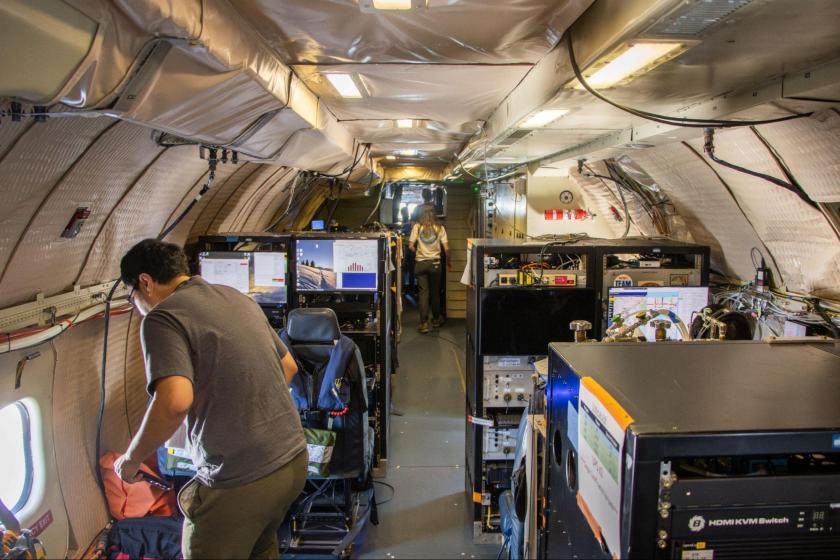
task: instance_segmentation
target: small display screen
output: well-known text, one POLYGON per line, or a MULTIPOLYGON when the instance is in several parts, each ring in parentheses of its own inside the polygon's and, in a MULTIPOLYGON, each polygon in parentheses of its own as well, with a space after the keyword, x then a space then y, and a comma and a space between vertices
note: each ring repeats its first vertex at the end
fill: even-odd
POLYGON ((199 254, 200 275, 209 283, 229 286, 251 297, 259 303, 272 304, 286 303, 287 297, 287 252, 207 252, 199 254))
POLYGON ((323 220, 312 220, 311 225, 311 230, 316 231, 323 231, 325 228, 325 221, 323 220))
MULTIPOLYGON (((708 305, 709 293, 708 287, 629 287, 625 288, 610 288, 608 296, 608 327, 613 325, 615 316, 620 316, 625 324, 633 322, 636 314, 641 311, 662 311, 659 318, 674 320, 667 313, 672 313, 682 321, 688 329, 691 324, 694 314, 699 312, 708 305)), ((648 340, 655 340, 655 328, 647 324, 640 329, 648 340)), ((667 338, 671 340, 681 340, 682 336, 678 328, 673 325, 667 332, 667 338)))
POLYGON ((297 289, 301 291, 375 291, 377 287, 378 259, 378 239, 297 239, 296 244, 297 274, 297 289))

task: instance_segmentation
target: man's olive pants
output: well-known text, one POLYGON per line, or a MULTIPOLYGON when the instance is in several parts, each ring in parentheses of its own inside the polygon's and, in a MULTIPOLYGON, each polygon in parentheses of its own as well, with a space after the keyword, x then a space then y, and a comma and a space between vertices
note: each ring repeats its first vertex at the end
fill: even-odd
POLYGON ((185 516, 182 539, 182 552, 185 559, 203 558, 279 558, 277 532, 290 506, 303 490, 307 475, 308 457, 305 450, 287 464, 265 477, 239 487, 226 489, 210 488, 193 479, 179 493, 178 500, 181 510, 185 516))

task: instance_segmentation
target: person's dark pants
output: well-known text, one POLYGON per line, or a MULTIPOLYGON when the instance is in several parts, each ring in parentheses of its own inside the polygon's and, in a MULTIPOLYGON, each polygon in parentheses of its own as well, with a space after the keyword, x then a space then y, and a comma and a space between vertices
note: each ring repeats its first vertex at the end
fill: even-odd
POLYGON ((307 477, 308 455, 305 450, 287 464, 267 476, 239 487, 226 489, 210 488, 193 479, 179 493, 178 500, 180 508, 185 517, 182 539, 182 554, 185 559, 204 558, 279 558, 277 532, 290 506, 303 490, 307 477))
POLYGON ((416 275, 415 271, 416 259, 414 252, 407 250, 405 252, 405 267, 404 272, 405 280, 403 289, 404 293, 415 294, 416 288, 416 275))
POLYGON ((436 320, 440 320, 440 296, 441 268, 440 259, 432 260, 417 260, 415 266, 415 272, 419 286, 419 307, 421 324, 429 322, 429 309, 431 304, 432 317, 436 320))

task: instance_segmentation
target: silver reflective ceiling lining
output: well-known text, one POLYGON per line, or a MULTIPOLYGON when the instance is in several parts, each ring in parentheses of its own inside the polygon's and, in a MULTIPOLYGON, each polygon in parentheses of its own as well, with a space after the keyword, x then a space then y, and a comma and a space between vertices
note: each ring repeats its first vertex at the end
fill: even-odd
POLYGON ((662 36, 693 37, 698 36, 710 27, 719 23, 754 0, 697 0, 685 8, 678 10, 659 21, 647 31, 645 35, 662 36))

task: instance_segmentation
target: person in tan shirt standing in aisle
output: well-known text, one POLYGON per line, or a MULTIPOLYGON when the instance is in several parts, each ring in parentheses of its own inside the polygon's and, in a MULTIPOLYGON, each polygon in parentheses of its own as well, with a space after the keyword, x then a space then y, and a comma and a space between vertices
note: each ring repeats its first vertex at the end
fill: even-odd
MULTIPOLYGON (((419 298, 420 320, 418 331, 425 334, 429 332, 429 313, 431 304, 432 320, 432 327, 439 327, 442 323, 440 298, 441 266, 441 251, 450 256, 447 234, 444 226, 437 222, 433 207, 425 207, 418 223, 413 226, 409 240, 409 250, 416 252, 415 274, 419 285, 419 298)), ((447 266, 451 271, 451 261, 447 257, 447 266)))

